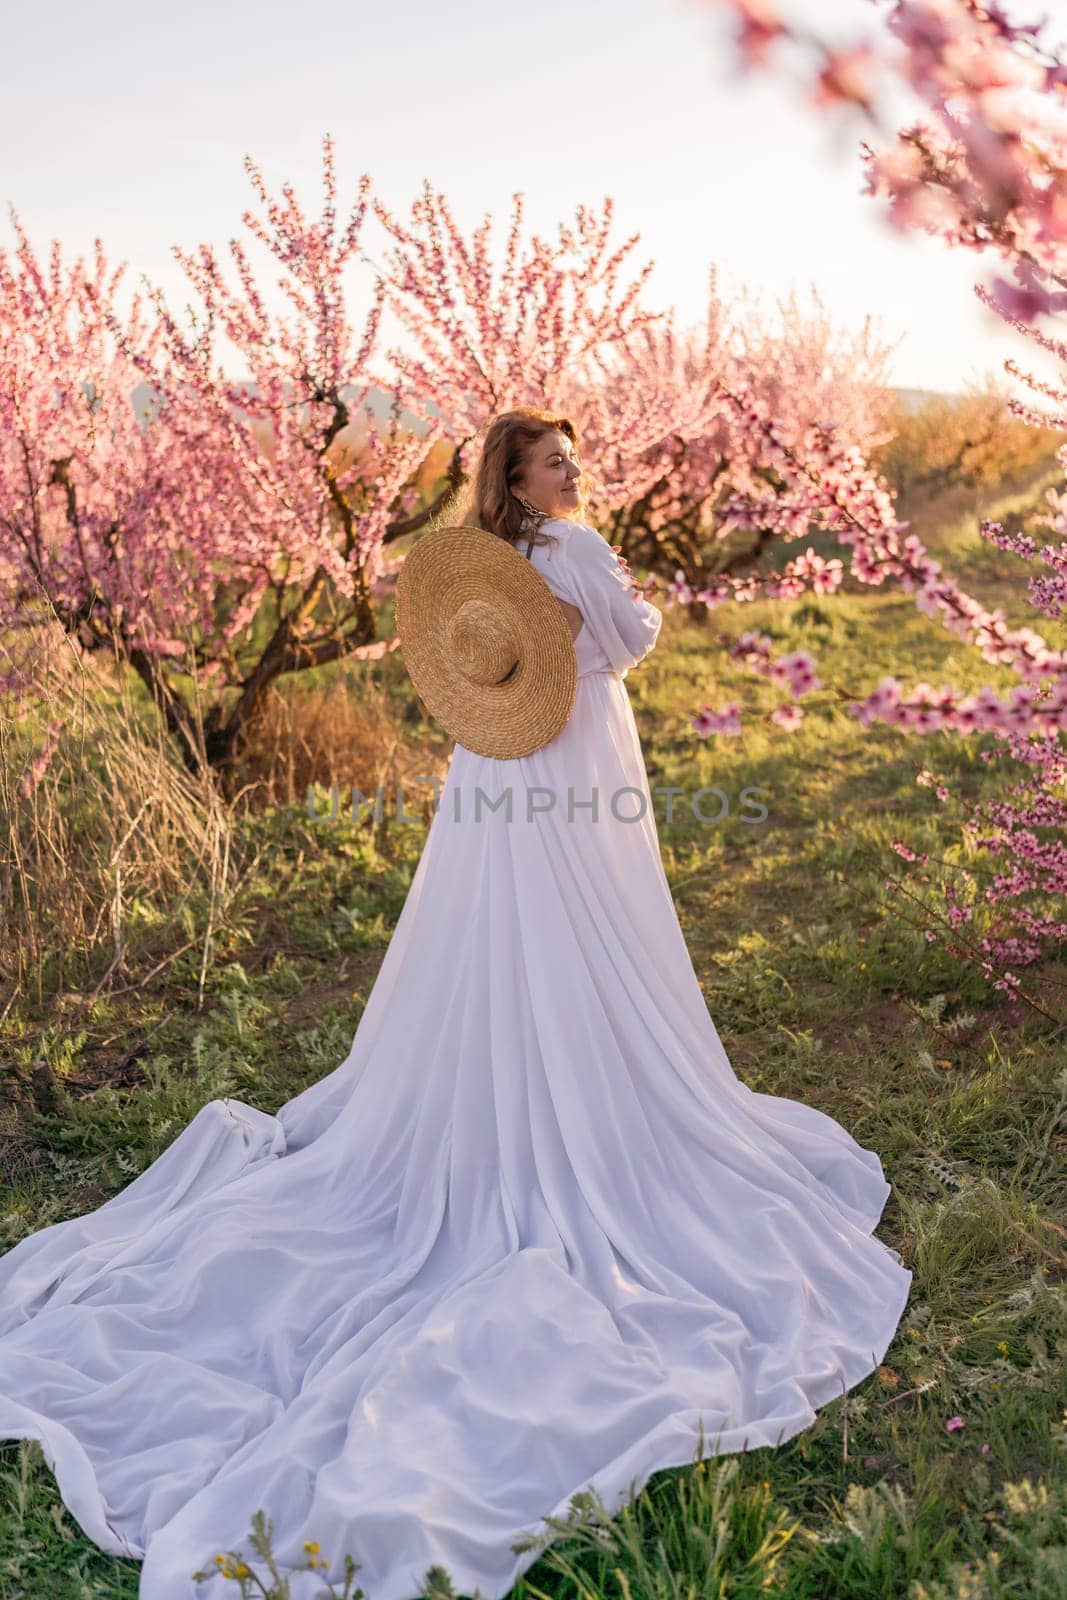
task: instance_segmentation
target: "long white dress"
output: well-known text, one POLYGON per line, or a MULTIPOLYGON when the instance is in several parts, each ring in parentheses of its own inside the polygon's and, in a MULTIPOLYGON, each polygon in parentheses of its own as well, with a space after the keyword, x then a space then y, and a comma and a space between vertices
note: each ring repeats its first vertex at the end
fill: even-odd
MULTIPOLYGON (((779 1445, 810 1425, 818 1408, 862 1381, 884 1357, 908 1297, 912 1273, 873 1232, 890 1191, 879 1159, 827 1114, 800 1102, 751 1090, 734 1074, 699 987, 661 863, 651 797, 625 677, 657 641, 661 612, 634 595, 609 545, 594 528, 562 518, 546 525, 556 542, 530 556, 555 592, 581 608, 576 705, 565 729, 528 758, 495 761, 456 745, 411 887, 346 1060, 272 1116, 232 1098, 208 1102, 148 1170, 97 1210, 36 1232, 0 1257, 0 1439, 39 1439, 68 1509, 99 1547, 142 1559, 141 1600, 208 1600, 220 1587, 190 1577, 226 1548, 243 1549, 257 1507, 272 1515, 281 1566, 303 1562, 302 1540, 318 1540, 336 1581, 350 1552, 369 1600, 413 1600, 430 1565, 444 1565, 460 1593, 498 1600, 537 1556, 510 1546, 591 1488, 615 1511, 658 1469, 693 1461, 702 1425, 706 1455, 779 1445)), ((324 1578, 304 1572, 293 1579, 294 1600, 318 1600, 324 1578)))

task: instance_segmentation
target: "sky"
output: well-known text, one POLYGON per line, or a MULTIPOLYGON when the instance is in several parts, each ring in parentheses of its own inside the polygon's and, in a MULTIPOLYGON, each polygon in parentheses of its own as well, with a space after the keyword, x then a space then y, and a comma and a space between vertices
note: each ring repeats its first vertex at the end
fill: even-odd
MULTIPOLYGON (((323 135, 334 137, 339 216, 347 216, 363 171, 393 216, 405 218, 425 179, 445 194, 465 234, 491 213, 502 246, 516 190, 524 194, 527 229, 549 237, 583 205, 615 200, 614 242, 639 232, 629 274, 654 259, 643 302, 656 310, 674 305, 678 327, 702 322, 712 264, 725 294, 744 288, 769 311, 794 288, 804 303, 813 287, 842 329, 858 330, 870 314, 881 341, 892 346, 887 379, 904 387, 960 391, 990 375, 1018 393, 1001 364, 1012 354, 1026 369, 1050 376, 1032 344, 993 317, 972 292, 996 262, 914 233, 901 237, 883 222, 880 202, 861 194, 860 129, 812 112, 789 77, 740 74, 726 20, 695 0, 542 0, 524 8, 494 0, 406 0, 395 8, 362 0, 189 0, 164 7, 126 0, 54 0, 50 6, 8 6, 0 73, 0 247, 12 248, 11 206, 43 259, 53 238, 71 261, 101 237, 112 265, 125 261, 127 301, 143 273, 177 310, 196 297, 170 250, 245 238, 268 303, 280 311, 275 266, 240 221, 256 199, 242 161, 250 154, 272 193, 288 180, 312 215, 320 209, 323 135)), ((868 0, 780 0, 784 15, 838 42, 878 33, 879 9, 868 0)), ((1009 4, 1015 20, 1050 19, 1045 36, 1053 44, 1067 38, 1067 0, 1009 4)), ((374 272, 353 266, 350 303, 359 329, 374 272)), ((371 216, 362 243, 373 261, 390 248, 386 230, 371 216)), ((902 123, 918 106, 904 92, 892 103, 902 123)), ((397 323, 385 321, 385 343, 405 343, 397 323)))

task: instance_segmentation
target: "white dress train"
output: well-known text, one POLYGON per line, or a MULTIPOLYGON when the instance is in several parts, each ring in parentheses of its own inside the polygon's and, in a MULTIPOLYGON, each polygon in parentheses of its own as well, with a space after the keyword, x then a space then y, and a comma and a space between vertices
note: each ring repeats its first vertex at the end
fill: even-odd
MULTIPOLYGON (((413 1600, 430 1565, 445 1566, 461 1594, 501 1598, 537 1556, 510 1546, 591 1488, 615 1511, 658 1469, 693 1461, 702 1425, 706 1455, 779 1445, 810 1425, 818 1408, 862 1381, 884 1357, 907 1301, 912 1274, 873 1232, 890 1191, 879 1159, 826 1113, 795 1100, 752 1091, 735 1076, 699 988, 662 866, 643 756, 624 678, 657 641, 661 612, 629 593, 629 579, 596 529, 560 518, 530 557, 557 594, 582 608, 577 698, 567 727, 528 758, 495 761, 456 745, 406 902, 344 1062, 270 1116, 233 1098, 209 1102, 147 1170, 97 1210, 38 1231, 0 1257, 0 1439, 38 1439, 65 1502, 87 1535, 106 1551, 142 1558, 140 1600, 209 1600, 219 1585, 191 1579, 224 1548, 243 1549, 257 1507, 272 1515, 279 1563, 300 1564, 305 1539, 317 1540, 336 1581, 350 1552, 369 1600, 413 1600)), ((293 1600, 319 1600, 322 1574, 296 1574, 293 1600)))

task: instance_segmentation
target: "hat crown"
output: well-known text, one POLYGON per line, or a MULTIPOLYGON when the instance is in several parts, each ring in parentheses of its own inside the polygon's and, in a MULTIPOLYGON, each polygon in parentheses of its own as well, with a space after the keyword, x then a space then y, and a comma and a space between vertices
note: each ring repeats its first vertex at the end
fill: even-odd
POLYGON ((532 560, 532 545, 522 557, 511 542, 484 528, 459 524, 424 532, 401 563, 397 584, 396 619, 410 676, 426 710, 465 748, 501 760, 520 758, 540 749, 565 728, 576 700, 579 666, 563 608, 532 560))
POLYGON ((507 619, 498 608, 483 599, 472 598, 463 602, 449 619, 447 627, 448 644, 457 668, 469 682, 482 686, 500 683, 511 674, 520 656, 517 638, 507 619))

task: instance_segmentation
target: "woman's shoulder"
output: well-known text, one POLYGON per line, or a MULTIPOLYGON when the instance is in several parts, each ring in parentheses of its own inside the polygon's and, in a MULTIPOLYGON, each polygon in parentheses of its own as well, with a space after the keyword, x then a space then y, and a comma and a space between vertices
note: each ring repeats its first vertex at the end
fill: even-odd
POLYGON ((592 525, 572 517, 561 516, 549 519, 541 525, 553 529, 560 529, 564 531, 575 531, 580 530, 590 533, 598 532, 592 525))
POLYGON ((595 540, 601 543, 605 542, 597 529, 590 524, 567 517, 558 517, 548 519, 541 523, 542 530, 566 544, 584 544, 591 540, 595 540))
POLYGON ((570 517, 562 516, 543 519, 539 525, 539 531, 547 537, 540 546, 547 558, 554 553, 558 565, 572 571, 595 571, 615 567, 615 555, 604 536, 591 524, 570 517))
POLYGON ((615 571, 618 566, 614 550, 600 530, 591 524, 571 519, 557 519, 564 530, 561 541, 568 565, 592 572, 615 571))

